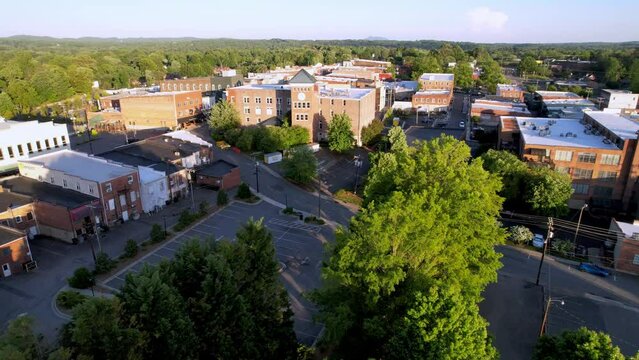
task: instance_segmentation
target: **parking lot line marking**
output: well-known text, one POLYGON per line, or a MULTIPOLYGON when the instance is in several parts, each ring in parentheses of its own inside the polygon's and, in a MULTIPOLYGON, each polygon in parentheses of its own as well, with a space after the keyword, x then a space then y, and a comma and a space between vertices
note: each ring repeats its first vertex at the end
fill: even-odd
POLYGON ((223 212, 229 212, 233 214, 242 215, 243 215, 245 214, 239 211, 235 211, 228 208, 227 208, 222 211, 223 212))
POLYGON ((155 252, 154 252, 151 254, 157 257, 159 257, 163 259, 168 258, 162 255, 160 255, 155 252))
POLYGON ((206 224, 207 223, 203 223, 198 226, 203 226, 205 227, 219 230, 220 228, 215 226, 206 224))
POLYGON ((218 242, 225 236, 221 235, 215 240, 218 242))
POLYGON ((223 217, 228 219, 237 220, 237 217, 232 217, 226 216, 220 213, 218 213, 214 215, 217 216, 223 217))
POLYGON ((167 249, 171 251, 176 252, 180 249, 178 248, 174 248, 167 246, 168 244, 164 246, 161 248, 167 249))
POLYGON ((64 254, 51 250, 39 245, 35 245, 31 244, 30 243, 31 247, 38 249, 38 251, 42 251, 50 253, 57 256, 65 256, 64 254))
POLYGON ((193 231, 203 234, 207 235, 208 236, 213 235, 209 232, 207 232, 200 230, 199 230, 195 227, 190 229, 192 231, 193 231))

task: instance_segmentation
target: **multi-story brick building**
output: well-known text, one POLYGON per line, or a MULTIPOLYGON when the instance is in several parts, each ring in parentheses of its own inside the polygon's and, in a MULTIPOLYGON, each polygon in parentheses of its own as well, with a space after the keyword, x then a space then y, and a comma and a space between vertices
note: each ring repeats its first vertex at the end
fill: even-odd
POLYGON ((54 153, 40 156, 19 162, 20 175, 89 195, 100 200, 102 208, 95 210, 102 212, 102 218, 109 226, 119 221, 127 221, 131 218, 137 218, 142 211, 140 196, 140 184, 138 172, 136 168, 113 162, 86 154, 68 150, 64 150, 54 153))
POLYGON ((636 202, 635 185, 639 176, 639 151, 637 151, 637 133, 639 125, 635 122, 616 115, 599 112, 587 112, 583 120, 518 117, 502 117, 498 137, 499 147, 515 149, 523 159, 548 165, 558 171, 569 174, 573 181, 574 194, 568 205, 572 208, 579 208, 585 203, 597 207, 609 208, 622 212, 632 211, 636 202))
POLYGON ((203 109, 209 109, 215 102, 223 99, 225 90, 231 87, 240 86, 244 84, 244 78, 233 69, 224 69, 214 76, 204 77, 186 78, 166 79, 161 81, 159 86, 161 91, 199 91, 202 93, 203 109))
POLYGON ((422 90, 415 93, 412 98, 412 107, 421 111, 426 111, 430 112, 439 111, 447 111, 450 105, 452 98, 452 91, 448 90, 422 90))
POLYGON ((90 115, 108 114, 110 119, 121 121, 128 128, 154 128, 161 127, 175 129, 190 121, 194 121, 201 112, 202 106, 202 93, 198 90, 195 91, 176 91, 138 94, 134 93, 122 93, 100 98, 102 113, 94 113, 90 115))
POLYGON ((247 85, 228 89, 228 101, 233 104, 241 116, 243 125, 255 125, 267 122, 272 123, 277 119, 282 119, 290 110, 290 118, 293 125, 298 125, 309 129, 313 141, 320 141, 327 138, 328 125, 334 115, 345 113, 351 118, 352 130, 355 135, 355 140, 360 143, 361 129, 369 124, 375 117, 376 104, 375 89, 361 88, 331 87, 319 82, 309 73, 305 70, 300 70, 287 84, 277 85, 247 85))
MULTIPOLYGON (((72 190, 61 188, 55 185, 20 176, 7 177, 0 181, 0 199, 19 196, 29 201, 28 207, 22 206, 21 222, 5 219, 5 224, 14 227, 16 223, 19 229, 27 231, 29 235, 42 234, 71 243, 77 242, 86 232, 86 226, 92 227, 101 221, 102 216, 100 200, 95 197, 72 190)), ((18 214, 14 207, 13 218, 18 214)))
POLYGON ((0 173, 3 172, 17 169, 17 164, 19 160, 27 159, 30 157, 70 148, 69 137, 66 124, 56 124, 52 122, 26 121, 8 121, 0 117, 0 173))
POLYGON ((36 218, 34 210, 33 201, 31 197, 19 194, 4 191, 0 186, 0 224, 20 230, 31 236, 38 234, 36 218))
POLYGON ((520 101, 524 101, 524 96, 525 90, 521 87, 517 85, 511 84, 497 84, 496 95, 506 98, 518 99, 520 101))
POLYGON ((423 73, 418 80, 420 85, 420 90, 449 90, 452 92, 454 88, 454 74, 440 73, 423 73))
POLYGON ((471 106, 471 117, 475 116, 479 117, 479 123, 483 126, 498 126, 500 117, 503 116, 520 116, 529 117, 531 114, 524 103, 516 102, 513 98, 511 101, 503 100, 475 99, 471 106))
POLYGON ((613 218, 609 229, 611 233, 616 235, 616 241, 614 247, 614 266, 616 270, 639 275, 639 225, 636 221, 633 224, 619 221, 613 218))
POLYGON ((0 277, 8 277, 16 273, 19 273, 30 267, 30 264, 35 264, 32 257, 31 251, 27 237, 23 232, 15 229, 0 225, 0 266, 2 270, 0 273, 0 277))

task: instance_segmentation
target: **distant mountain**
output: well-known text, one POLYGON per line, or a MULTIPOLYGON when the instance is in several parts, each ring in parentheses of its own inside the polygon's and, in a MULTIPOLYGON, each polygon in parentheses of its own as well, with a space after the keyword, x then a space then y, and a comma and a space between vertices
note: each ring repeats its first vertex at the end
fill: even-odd
POLYGON ((370 36, 362 40, 371 41, 388 41, 389 39, 384 37, 376 36, 370 36))

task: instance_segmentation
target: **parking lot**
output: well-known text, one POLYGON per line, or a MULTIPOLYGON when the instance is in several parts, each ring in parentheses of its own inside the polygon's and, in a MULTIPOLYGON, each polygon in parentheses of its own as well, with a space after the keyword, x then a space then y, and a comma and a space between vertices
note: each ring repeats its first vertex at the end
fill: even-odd
POLYGON ((238 202, 234 202, 204 219, 188 230, 178 235, 142 258, 104 281, 103 286, 116 290, 122 286, 128 273, 140 271, 145 264, 157 264, 162 261, 172 259, 178 249, 191 238, 206 239, 234 239, 236 230, 251 217, 257 219, 263 217, 264 223, 272 233, 277 257, 285 267, 281 274, 282 281, 289 294, 292 309, 295 314, 295 330, 300 342, 311 345, 316 340, 322 329, 322 325, 313 322, 313 316, 316 312, 314 306, 303 297, 303 293, 320 285, 320 269, 322 261, 324 244, 332 239, 332 230, 325 226, 319 227, 298 222, 294 217, 280 214, 280 209, 265 202, 254 205, 238 202))

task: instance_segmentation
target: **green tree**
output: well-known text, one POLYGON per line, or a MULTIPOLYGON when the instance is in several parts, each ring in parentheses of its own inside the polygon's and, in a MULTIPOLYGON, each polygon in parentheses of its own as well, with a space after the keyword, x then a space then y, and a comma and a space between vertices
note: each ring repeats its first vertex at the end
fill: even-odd
POLYGON ((567 203, 573 192, 571 180, 568 174, 560 173, 551 169, 543 167, 535 167, 529 171, 525 180, 526 185, 525 197, 525 201, 535 213, 543 215, 554 216, 558 216, 565 215, 568 211, 567 203))
POLYGON ((500 187, 499 179, 482 168, 481 160, 470 160, 470 149, 463 142, 444 136, 428 142, 417 142, 415 148, 385 154, 372 166, 364 193, 366 204, 359 214, 351 219, 348 229, 337 229, 335 243, 330 249, 330 259, 323 270, 326 286, 311 295, 320 308, 319 319, 327 326, 323 340, 341 358, 473 358, 494 359, 497 353, 488 339, 485 321, 479 316, 478 307, 482 291, 488 283, 496 281, 500 262, 493 246, 503 242, 505 235, 497 220, 502 201, 497 192, 500 187))
POLYGON ((44 358, 43 354, 44 352, 42 341, 34 332, 33 327, 33 318, 26 316, 22 316, 10 322, 6 330, 0 337, 0 358, 14 360, 35 360, 44 358))
POLYGON ((473 70, 468 62, 461 62, 456 65, 453 71, 454 75, 455 85, 464 89, 468 89, 474 86, 474 82, 473 77, 473 70))
POLYGON ((524 185, 523 181, 528 171, 528 167, 524 162, 520 160, 513 153, 491 149, 484 153, 481 157, 483 161, 483 165, 486 170, 501 177, 503 185, 502 189, 499 193, 512 205, 516 205, 522 201, 521 195, 524 190, 524 185))
POLYGON ((30 113, 33 107, 37 105, 38 101, 36 91, 32 85, 26 81, 22 80, 16 80, 11 82, 7 88, 7 92, 16 108, 17 112, 22 114, 26 114, 30 113))
MULTIPOLYGON (((630 84, 630 88, 633 93, 639 93, 639 59, 635 60, 634 60, 629 70, 630 84)), ((1 104, 0 106, 0 115, 2 110, 2 106, 1 104)), ((3 102, 0 98, 0 104, 3 102)))
POLYGON ((140 351, 140 333, 136 330, 124 327, 120 319, 121 305, 117 299, 96 298, 90 298, 75 308, 69 330, 69 342, 77 355, 97 360, 123 359, 140 358, 135 355, 140 351))
POLYGON ((73 93, 69 79, 65 71, 57 66, 44 66, 36 72, 31 80, 38 97, 38 103, 46 103, 64 99, 72 95, 73 93))
POLYGON ((131 258, 136 256, 138 252, 139 247, 136 241, 132 239, 129 239, 125 244, 123 255, 126 258, 131 258))
POLYGON ((238 127, 241 125, 240 116, 238 112, 230 102, 226 101, 220 101, 214 105, 207 120, 210 128, 219 133, 222 133, 230 129, 238 127))
POLYGON ((217 200, 216 198, 217 206, 220 207, 220 208, 226 206, 228 203, 228 196, 225 190, 221 189, 220 189, 217 194, 217 200))
POLYGON ((0 117, 4 117, 6 119, 10 119, 13 117, 16 110, 15 106, 12 101, 11 97, 5 92, 1 92, 3 93, 0 93, 0 117))
POLYGON ((613 345, 609 336, 604 333, 591 330, 582 327, 574 331, 565 331, 561 334, 557 336, 542 336, 538 341, 534 349, 533 359, 538 360, 597 360, 601 359, 620 360, 626 359, 618 347, 613 345))
POLYGON ((248 184, 244 183, 241 183, 238 188, 237 195, 236 193, 237 198, 242 199, 247 199, 251 198, 252 194, 248 184))
POLYGON ((186 306, 182 298, 174 287, 163 280, 160 275, 160 271, 156 268, 145 267, 140 273, 128 275, 121 291, 118 295, 121 303, 121 312, 120 317, 124 327, 137 330, 140 336, 139 341, 140 350, 139 354, 145 359, 171 358, 176 359, 191 359, 195 357, 197 340, 193 325, 186 311, 186 306))
POLYGON ((443 70, 440 62, 434 55, 430 54, 425 54, 417 57, 413 60, 411 66, 411 70, 412 78, 416 80, 424 73, 441 73, 443 70))
POLYGON ((604 65, 605 71, 604 78, 608 86, 612 86, 617 87, 620 80, 623 75, 624 71, 623 65, 621 63, 616 57, 610 57, 606 62, 605 60, 604 65))
POLYGON ((482 71, 480 76, 480 80, 481 84, 487 88, 490 93, 495 93, 497 84, 506 82, 506 79, 499 64, 495 60, 490 59, 490 60, 481 64, 482 71))
POLYGON ((310 183, 315 177, 317 170, 317 163, 314 155, 308 147, 305 146, 292 149, 282 163, 282 167, 285 177, 297 183, 304 184, 310 183))
POLYGON ((329 150, 342 153, 352 150, 354 141, 354 135, 351 129, 351 120, 349 116, 345 114, 335 114, 328 126, 328 138, 329 150))
POLYGON ((68 71, 69 78, 70 84, 73 89, 76 93, 89 94, 92 88, 92 83, 94 79, 93 71, 89 68, 81 66, 72 66, 68 71))
POLYGON ((373 145, 381 140, 381 133, 384 129, 384 125, 382 121, 375 119, 369 125, 362 128, 361 135, 362 143, 368 146, 373 145))
POLYGON ((402 128, 398 126, 393 126, 388 133, 389 141, 391 145, 391 150, 394 152, 405 151, 408 147, 408 146, 405 134, 402 128))
POLYGON ((529 242, 533 239, 534 235, 528 227, 520 225, 510 227, 509 232, 509 240, 516 244, 525 244, 529 242))

